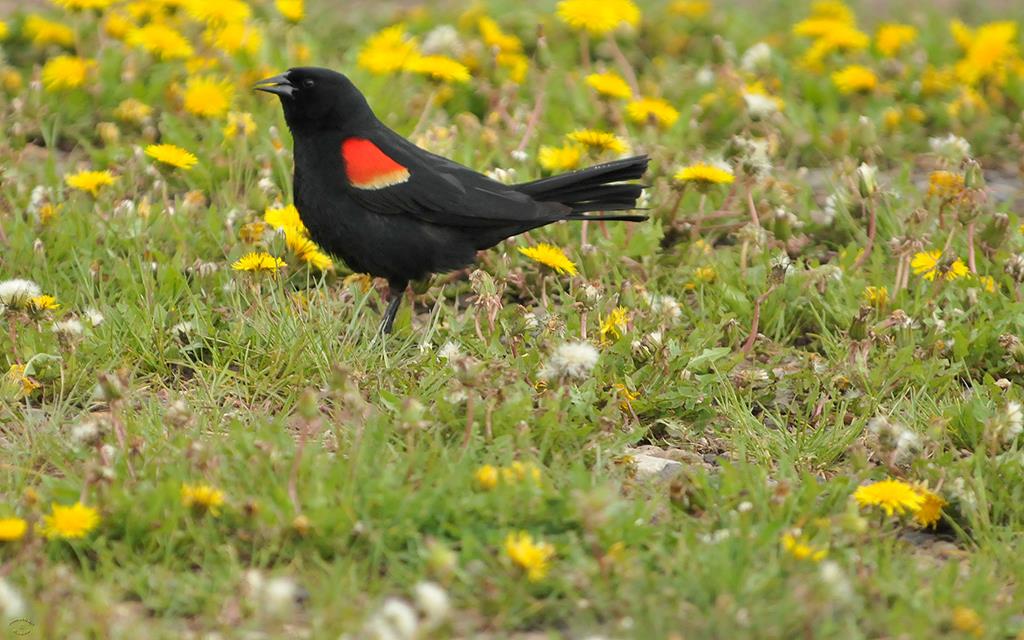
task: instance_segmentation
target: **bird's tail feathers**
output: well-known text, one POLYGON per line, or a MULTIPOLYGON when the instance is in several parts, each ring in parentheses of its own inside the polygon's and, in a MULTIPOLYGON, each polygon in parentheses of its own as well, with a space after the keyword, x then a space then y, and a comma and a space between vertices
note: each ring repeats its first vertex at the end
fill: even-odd
POLYGON ((637 201, 645 185, 622 182, 641 178, 646 171, 649 161, 647 155, 643 155, 609 162, 583 169, 517 185, 515 189, 539 201, 559 202, 572 208, 572 213, 565 218, 571 220, 620 220, 637 221, 644 220, 647 216, 583 216, 584 212, 603 211, 623 211, 635 209, 637 201))

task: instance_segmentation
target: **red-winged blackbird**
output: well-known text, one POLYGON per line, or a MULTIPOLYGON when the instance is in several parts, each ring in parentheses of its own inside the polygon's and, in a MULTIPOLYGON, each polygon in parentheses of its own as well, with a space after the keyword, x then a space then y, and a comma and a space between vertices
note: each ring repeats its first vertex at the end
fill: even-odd
POLYGON ((505 185, 450 160, 421 149, 383 124, 374 114, 364 97, 346 76, 324 68, 295 68, 258 83, 255 89, 278 95, 294 142, 294 200, 301 218, 317 245, 341 258, 353 270, 388 279, 391 298, 380 329, 389 333, 407 284, 433 273, 458 269, 474 262, 476 251, 489 248, 509 237, 561 220, 646 220, 644 215, 584 215, 594 211, 623 211, 633 209, 644 186, 619 182, 641 178, 649 161, 642 155, 521 184, 505 185))

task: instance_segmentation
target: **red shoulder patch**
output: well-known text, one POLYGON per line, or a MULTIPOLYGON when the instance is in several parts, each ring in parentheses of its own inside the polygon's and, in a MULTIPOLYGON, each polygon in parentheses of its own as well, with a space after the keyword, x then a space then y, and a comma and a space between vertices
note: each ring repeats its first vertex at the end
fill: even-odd
POLYGON ((348 138, 341 144, 341 154, 345 164, 347 177, 351 185, 360 189, 375 190, 406 182, 410 176, 408 169, 391 158, 372 142, 363 138, 348 138))

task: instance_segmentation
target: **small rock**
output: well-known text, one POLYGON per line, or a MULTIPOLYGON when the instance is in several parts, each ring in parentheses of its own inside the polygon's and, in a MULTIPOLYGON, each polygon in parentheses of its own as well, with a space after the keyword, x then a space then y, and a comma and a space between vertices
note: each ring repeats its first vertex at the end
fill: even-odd
POLYGON ((639 479, 647 479, 664 480, 669 479, 682 472, 685 467, 680 462, 667 459, 638 453, 632 455, 633 460, 635 467, 636 477, 639 479))

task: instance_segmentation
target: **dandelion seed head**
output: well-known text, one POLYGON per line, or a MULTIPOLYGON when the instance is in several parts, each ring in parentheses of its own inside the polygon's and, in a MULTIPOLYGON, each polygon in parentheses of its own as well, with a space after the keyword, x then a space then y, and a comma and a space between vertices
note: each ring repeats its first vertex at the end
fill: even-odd
POLYGON ((447 620, 451 612, 451 604, 447 591, 437 583, 431 582, 420 582, 413 588, 413 594, 416 605, 423 616, 423 625, 427 631, 437 628, 447 620))
POLYGON ((571 342, 559 346, 550 357, 545 370, 547 379, 564 378, 576 380, 582 380, 588 377, 599 360, 599 351, 592 345, 585 342, 571 342))
POLYGON ((31 281, 23 279, 12 279, 6 281, 0 282, 0 304, 13 308, 22 308, 26 307, 31 299, 40 295, 41 291, 40 287, 35 283, 31 281))

